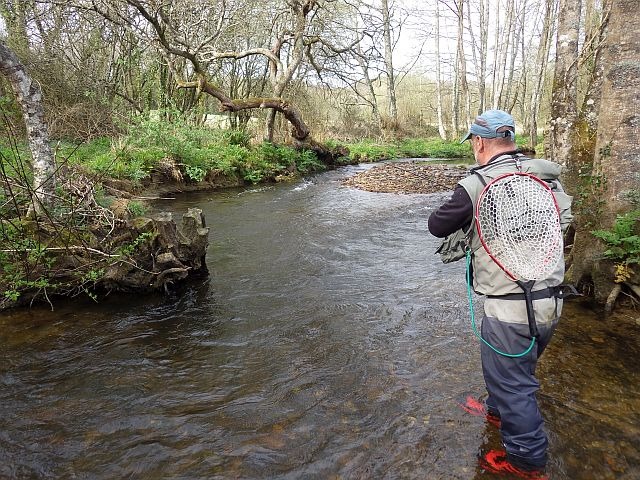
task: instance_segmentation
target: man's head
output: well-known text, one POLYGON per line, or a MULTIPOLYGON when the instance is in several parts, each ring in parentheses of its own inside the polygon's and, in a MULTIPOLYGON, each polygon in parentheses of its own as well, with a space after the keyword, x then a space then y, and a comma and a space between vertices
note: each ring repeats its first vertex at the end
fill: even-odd
POLYGON ((487 110, 476 118, 470 128, 469 132, 461 141, 461 143, 470 139, 475 158, 479 165, 484 165, 494 156, 501 153, 515 150, 515 123, 511 115, 504 111, 500 110, 487 110))

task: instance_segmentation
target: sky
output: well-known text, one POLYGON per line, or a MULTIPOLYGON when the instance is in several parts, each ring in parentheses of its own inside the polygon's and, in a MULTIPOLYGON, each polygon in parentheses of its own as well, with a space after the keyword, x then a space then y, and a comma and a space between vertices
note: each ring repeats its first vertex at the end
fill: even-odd
MULTIPOLYGON (((454 5, 454 0, 399 0, 394 3, 396 9, 395 18, 405 20, 394 55, 394 65, 400 69, 415 64, 414 71, 435 79, 435 11, 436 1, 439 1, 440 19, 440 44, 441 70, 444 78, 451 77, 456 56, 457 44, 457 17, 450 7, 454 5), (420 51, 420 58, 416 61, 416 55, 420 51)), ((513 0, 516 10, 526 8, 525 37, 525 44, 537 48, 542 22, 540 16, 541 0, 513 0)), ((489 0, 488 64, 493 64, 496 23, 503 29, 506 18, 505 0, 489 0)), ((467 29, 464 39, 468 74, 473 75, 474 69, 471 42, 471 38, 467 29)), ((473 31, 477 42, 479 39, 479 19, 478 0, 471 0, 471 17, 474 24, 473 31)), ((463 14, 467 15, 466 7, 463 14)), ((535 48, 532 56, 535 58, 535 48)))

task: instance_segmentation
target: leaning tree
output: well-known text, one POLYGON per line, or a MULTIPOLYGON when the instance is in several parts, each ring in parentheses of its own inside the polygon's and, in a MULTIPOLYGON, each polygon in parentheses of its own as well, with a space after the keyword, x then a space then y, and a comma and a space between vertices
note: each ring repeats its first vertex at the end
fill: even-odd
POLYGON ((266 3, 213 1, 195 5, 189 1, 159 2, 148 0, 76 0, 75 4, 97 12, 111 21, 125 26, 144 40, 157 47, 172 70, 179 88, 194 90, 198 95, 205 93, 218 100, 220 112, 238 112, 251 109, 264 109, 268 111, 266 138, 272 141, 275 113, 281 113, 291 126, 291 137, 296 145, 323 150, 313 139, 309 128, 297 106, 283 97, 298 73, 302 64, 312 58, 317 45, 331 45, 323 36, 335 2, 328 0, 274 0, 266 3), (263 59, 270 86, 270 96, 235 98, 229 94, 229 89, 217 84, 214 79, 214 73, 222 71, 221 65, 258 57, 263 59))

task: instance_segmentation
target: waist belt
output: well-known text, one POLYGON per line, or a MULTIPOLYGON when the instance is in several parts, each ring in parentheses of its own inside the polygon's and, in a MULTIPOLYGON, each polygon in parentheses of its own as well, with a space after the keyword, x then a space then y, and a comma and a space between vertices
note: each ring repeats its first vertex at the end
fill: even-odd
MULTIPOLYGON (((563 299, 572 296, 581 296, 573 285, 559 285, 557 286, 551 287, 531 292, 531 296, 532 300, 537 300, 554 297, 563 299)), ((487 295, 487 298, 505 300, 525 300, 525 296, 524 293, 511 293, 513 294, 499 295, 487 295)))

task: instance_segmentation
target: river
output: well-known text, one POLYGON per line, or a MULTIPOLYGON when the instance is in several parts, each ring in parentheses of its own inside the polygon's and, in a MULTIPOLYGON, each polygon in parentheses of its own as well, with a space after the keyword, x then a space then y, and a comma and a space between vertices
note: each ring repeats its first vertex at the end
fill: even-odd
MULTIPOLYGON (((368 166, 350 166, 295 182, 246 189, 184 195, 160 205, 179 215, 192 205, 202 208, 211 231, 207 260, 211 277, 187 288, 181 295, 168 298, 113 295, 97 305, 89 300, 4 313, 0 320, 0 478, 175 479, 493 479, 477 466, 478 454, 500 446, 499 431, 458 407, 467 395, 484 396, 478 342, 471 331, 462 262, 444 266, 434 252, 439 242, 425 231, 427 216, 448 194, 418 195, 375 194, 342 186, 340 180, 368 166)), ((550 475, 552 479, 640 479, 640 325, 626 312, 605 320, 579 302, 568 302, 560 326, 537 371, 542 385, 539 397, 550 440, 550 475)), ((482 299, 475 297, 477 312, 482 299)))

